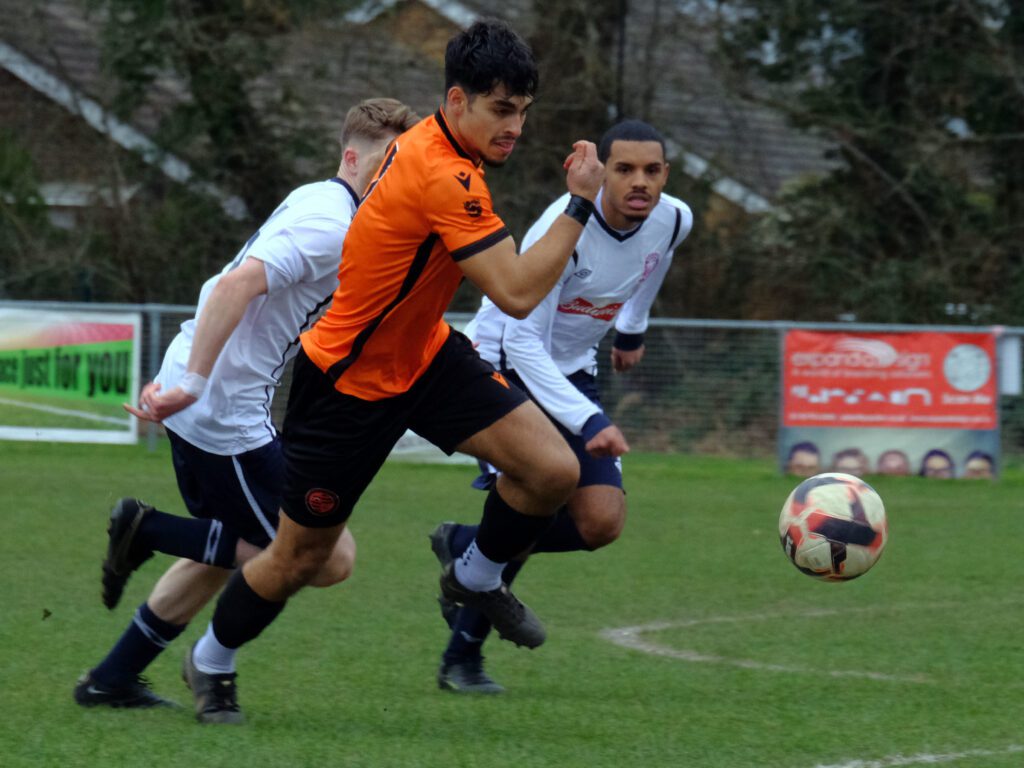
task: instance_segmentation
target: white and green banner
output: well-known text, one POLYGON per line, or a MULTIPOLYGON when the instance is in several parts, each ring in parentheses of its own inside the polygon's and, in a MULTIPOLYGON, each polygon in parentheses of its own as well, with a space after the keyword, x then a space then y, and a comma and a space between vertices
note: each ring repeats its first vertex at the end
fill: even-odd
POLYGON ((70 312, 0 308, 0 439, 76 442, 131 443, 137 440, 137 422, 122 409, 122 403, 133 401, 139 386, 141 319, 139 313, 70 312))

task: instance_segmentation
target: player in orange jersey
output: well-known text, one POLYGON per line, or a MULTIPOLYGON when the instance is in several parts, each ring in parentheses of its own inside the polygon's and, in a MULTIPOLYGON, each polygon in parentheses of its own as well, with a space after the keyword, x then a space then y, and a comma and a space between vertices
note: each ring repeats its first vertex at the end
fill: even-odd
POLYGON ((411 429, 447 452, 462 451, 499 467, 502 476, 486 499, 478 534, 465 553, 442 573, 441 590, 449 600, 480 609, 502 637, 532 648, 546 639, 542 623, 500 581, 505 563, 531 547, 576 486, 580 470, 576 457, 539 408, 480 359, 467 338, 446 325, 442 316, 462 278, 471 279, 505 314, 522 319, 549 293, 561 274, 591 213, 605 173, 592 142, 577 142, 565 164, 570 201, 543 237, 521 254, 493 208, 482 165, 502 165, 513 152, 538 83, 536 63, 528 46, 504 22, 477 22, 448 42, 445 65, 445 99, 438 112, 395 139, 367 192, 345 240, 338 287, 329 312, 301 339, 283 432, 287 475, 278 535, 268 548, 232 576, 218 603, 210 629, 186 657, 185 674, 202 707, 213 682, 235 674, 234 652, 272 623, 292 594, 310 582, 334 547, 355 504, 405 429, 411 429))

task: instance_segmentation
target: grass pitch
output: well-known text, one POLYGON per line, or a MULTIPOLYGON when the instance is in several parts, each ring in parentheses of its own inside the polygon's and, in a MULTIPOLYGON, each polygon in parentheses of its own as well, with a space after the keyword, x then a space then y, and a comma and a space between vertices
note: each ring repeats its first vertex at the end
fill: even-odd
POLYGON ((447 636, 434 602, 438 573, 425 536, 441 519, 477 520, 484 495, 469 488, 472 467, 386 465, 352 518, 360 555, 353 580, 337 588, 300 593, 271 628, 240 655, 239 694, 249 722, 240 728, 199 726, 192 718, 189 695, 179 678, 181 656, 206 625, 207 610, 149 670, 156 690, 187 705, 182 710, 137 712, 80 709, 70 698, 75 678, 105 654, 170 559, 158 555, 132 578, 120 608, 108 613, 99 602, 99 574, 108 508, 122 495, 138 495, 168 511, 181 511, 168 454, 134 447, 0 443, 3 592, 0 613, 1 766, 19 766, 317 766, 517 766, 689 766, 695 768, 870 768, 940 763, 971 768, 1007 768, 1024 764, 1022 613, 1024 474, 1011 470, 999 483, 873 478, 889 510, 891 537, 882 561, 865 577, 846 584, 818 583, 795 571, 782 554, 775 529, 778 510, 793 484, 766 463, 651 455, 626 457, 630 517, 622 540, 599 553, 537 556, 519 578, 517 591, 548 624, 547 645, 531 653, 493 639, 486 648, 488 668, 510 691, 498 698, 464 698, 437 691, 433 675, 447 636))
POLYGON ((120 405, 28 393, 10 388, 0 387, 0 425, 18 427, 130 431, 131 419, 120 405))

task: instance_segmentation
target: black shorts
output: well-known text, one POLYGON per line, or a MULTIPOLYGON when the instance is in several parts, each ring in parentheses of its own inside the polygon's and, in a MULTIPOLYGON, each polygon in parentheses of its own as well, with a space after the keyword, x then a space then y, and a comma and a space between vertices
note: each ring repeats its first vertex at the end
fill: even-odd
POLYGON ((282 433, 285 462, 285 481, 282 506, 290 518, 303 526, 317 528, 334 526, 344 522, 400 437, 410 429, 450 455, 460 443, 488 427, 526 401, 526 395, 497 374, 491 366, 482 360, 464 335, 453 329, 429 367, 405 394, 372 402, 338 392, 332 379, 324 373, 300 350, 296 357, 287 410, 282 433))
POLYGON ((224 526, 255 546, 265 548, 275 536, 279 518, 280 496, 284 474, 284 467, 280 441, 276 439, 261 447, 241 454, 224 456, 203 451, 167 428, 179 491, 190 514, 199 518, 220 520, 224 526))

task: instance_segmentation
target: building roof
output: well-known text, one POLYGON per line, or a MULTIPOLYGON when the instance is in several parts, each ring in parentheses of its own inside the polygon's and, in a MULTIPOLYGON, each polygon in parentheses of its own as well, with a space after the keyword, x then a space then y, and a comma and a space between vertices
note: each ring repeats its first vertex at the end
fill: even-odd
POLYGON ((158 123, 161 110, 185 96, 169 79, 156 83, 149 100, 130 123, 118 119, 104 105, 112 97, 100 70, 98 34, 95 22, 88 19, 79 4, 62 0, 30 4, 0 0, 0 14, 6 21, 5 32, 14 33, 0 37, 0 67, 32 89, 81 119, 97 131, 108 136, 114 143, 137 154, 175 181, 193 185, 219 201, 226 213, 237 219, 245 216, 245 205, 241 200, 212 185, 195 180, 195 173, 186 161, 159 148, 150 137, 158 123))
MULTIPOLYGON (((650 120, 664 132, 676 159, 688 175, 711 178, 715 192, 752 212, 763 211, 788 181, 833 169, 836 163, 825 156, 830 145, 788 125, 781 114, 736 96, 726 85, 715 62, 713 30, 680 3, 634 0, 630 5, 626 25, 625 88, 627 112, 650 120)), ((313 113, 307 116, 332 136, 350 103, 383 93, 401 99, 426 115, 441 101, 441 53, 449 32, 439 20, 456 28, 482 15, 504 17, 528 37, 533 27, 532 3, 521 0, 369 0, 348 13, 330 21, 298 27, 282 38, 283 58, 279 69, 266 75, 256 86, 268 95, 287 87, 301 94, 313 113)), ((188 98, 187 91, 171 77, 159 77, 130 124, 116 120, 105 108, 113 94, 100 69, 99 22, 85 13, 83 0, 44 0, 34 3, 0 0, 0 15, 6 20, 0 35, 0 66, 123 146, 137 152, 177 181, 194 182, 188 160, 160 152, 151 138, 162 114, 188 98)), ((237 214, 239 201, 208 185, 204 189, 237 214)))
MULTIPOLYGON (((715 192, 753 213, 769 209, 771 200, 789 181, 835 169, 836 161, 828 157, 831 144, 788 125, 783 114, 735 94, 722 78, 723 67, 716 65, 714 19, 701 2, 663 2, 659 0, 632 0, 626 19, 626 49, 624 73, 627 113, 649 120, 667 136, 671 159, 681 162, 684 173, 696 177, 710 176, 715 192)), ((465 26, 473 19, 485 16, 504 18, 528 38, 537 23, 530 0, 419 0, 456 26, 465 26)), ((402 4, 402 0, 367 0, 349 16, 367 22, 402 4)))

